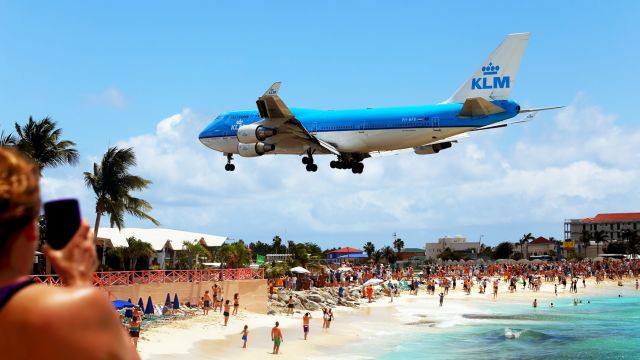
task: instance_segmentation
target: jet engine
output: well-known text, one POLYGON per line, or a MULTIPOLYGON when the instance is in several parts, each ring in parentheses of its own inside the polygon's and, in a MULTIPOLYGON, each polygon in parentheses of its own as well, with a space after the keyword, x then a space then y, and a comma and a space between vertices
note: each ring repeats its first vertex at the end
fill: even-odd
POLYGON ((262 142, 247 144, 238 144, 238 152, 240 156, 247 157, 254 157, 263 155, 268 152, 275 150, 275 145, 262 142))
POLYGON ((452 143, 450 142, 442 142, 444 143, 440 143, 431 145, 422 145, 414 148, 415 153, 419 155, 432 154, 438 153, 439 151, 452 147, 452 143))
POLYGON ((277 134, 277 130, 264 127, 260 125, 256 124, 250 124, 248 125, 244 125, 239 127, 237 131, 237 138, 240 143, 249 144, 258 142, 263 141, 268 138, 277 134))

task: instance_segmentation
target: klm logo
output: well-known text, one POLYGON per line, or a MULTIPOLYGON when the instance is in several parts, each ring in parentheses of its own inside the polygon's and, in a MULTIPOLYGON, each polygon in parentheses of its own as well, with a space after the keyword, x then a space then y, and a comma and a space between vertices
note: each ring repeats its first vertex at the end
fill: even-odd
POLYGON ((500 69, 500 65, 493 65, 490 61, 489 65, 482 67, 483 74, 486 77, 472 78, 472 90, 490 89, 505 88, 510 88, 510 76, 496 76, 500 69))

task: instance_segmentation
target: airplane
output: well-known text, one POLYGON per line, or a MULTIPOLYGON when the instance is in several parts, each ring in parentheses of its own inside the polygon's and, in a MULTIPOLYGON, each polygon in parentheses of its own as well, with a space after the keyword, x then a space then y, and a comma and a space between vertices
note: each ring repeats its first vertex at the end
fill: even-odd
POLYGON ((289 108, 278 95, 281 83, 276 81, 256 102, 257 110, 234 111, 220 114, 199 134, 199 139, 205 146, 223 153, 227 158, 226 171, 233 171, 235 166, 232 162, 234 153, 244 157, 257 157, 268 154, 287 154, 302 155, 302 161, 308 172, 316 172, 318 168, 314 161, 314 155, 332 155, 338 158, 330 163, 330 168, 349 169, 355 174, 362 174, 364 167, 363 160, 369 157, 411 149, 418 155, 433 154, 449 148, 460 140, 469 136, 468 132, 492 129, 529 121, 538 111, 556 109, 562 106, 533 109, 522 109, 519 104, 508 97, 516 81, 516 76, 531 33, 508 34, 502 42, 450 98, 438 104, 406 107, 356 109, 350 110, 325 110, 289 108), (529 113, 521 120, 506 122, 518 115, 529 113))

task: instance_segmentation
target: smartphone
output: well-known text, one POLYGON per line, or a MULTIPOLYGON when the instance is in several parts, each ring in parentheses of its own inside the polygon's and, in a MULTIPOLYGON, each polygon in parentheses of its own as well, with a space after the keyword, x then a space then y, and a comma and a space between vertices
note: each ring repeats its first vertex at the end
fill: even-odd
POLYGON ((52 201, 44 203, 44 211, 46 231, 46 242, 54 249, 59 250, 65 247, 79 228, 81 219, 79 204, 76 199, 63 199, 61 200, 52 201))

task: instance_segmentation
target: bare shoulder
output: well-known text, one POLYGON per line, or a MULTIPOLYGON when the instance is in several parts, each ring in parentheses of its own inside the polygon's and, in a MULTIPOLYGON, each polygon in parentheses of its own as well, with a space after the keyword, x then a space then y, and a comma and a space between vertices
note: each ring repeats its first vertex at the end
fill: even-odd
POLYGON ((49 358, 84 359, 92 359, 101 357, 123 359, 138 357, 129 345, 127 338, 119 323, 118 317, 104 292, 96 288, 57 288, 41 285, 32 285, 19 292, 7 305, 0 315, 0 327, 1 331, 12 329, 16 333, 15 337, 5 335, 6 345, 16 351, 21 351, 26 356, 38 358, 43 355, 49 358), (30 347, 25 345, 37 336, 40 347, 30 347))

